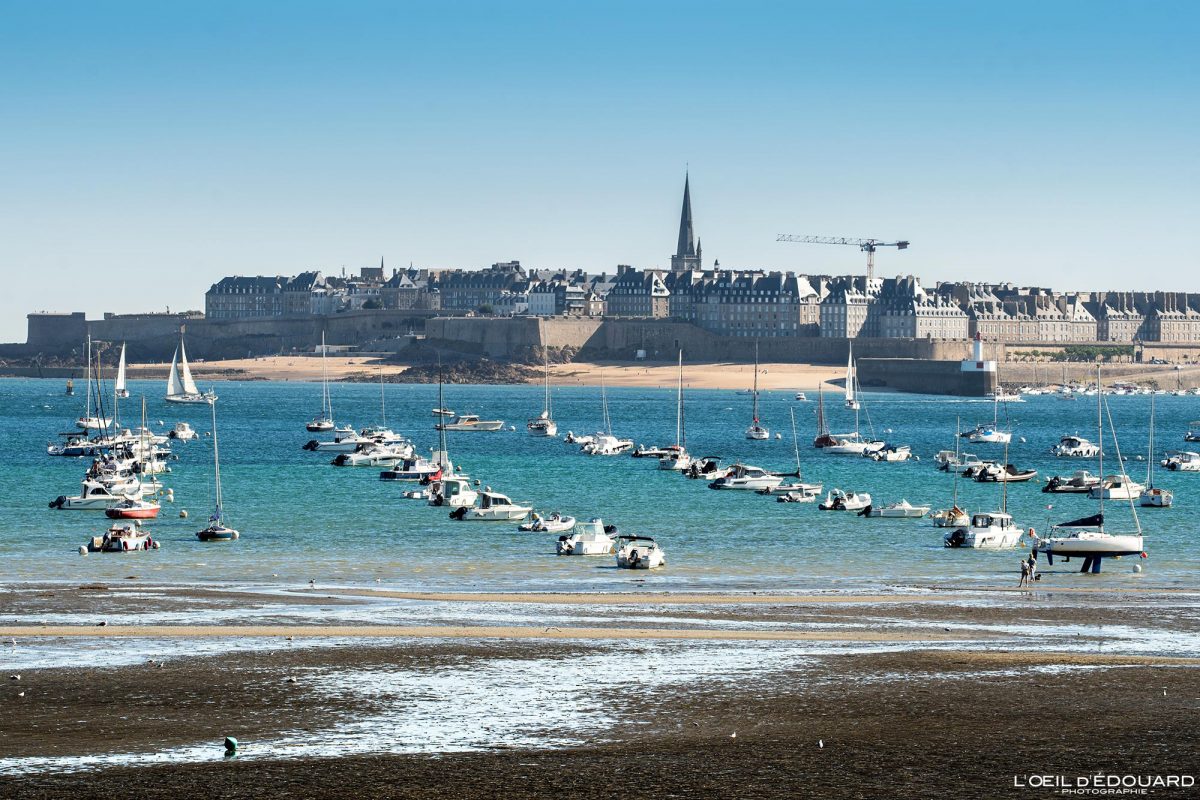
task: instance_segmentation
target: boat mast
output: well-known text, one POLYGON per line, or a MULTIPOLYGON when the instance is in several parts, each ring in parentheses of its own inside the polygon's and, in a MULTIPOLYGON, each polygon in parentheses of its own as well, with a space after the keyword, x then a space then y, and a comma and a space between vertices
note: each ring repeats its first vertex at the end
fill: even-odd
POLYGON ((322 365, 323 401, 322 411, 331 423, 333 420, 332 407, 328 384, 327 369, 326 358, 327 360, 327 352, 325 331, 322 331, 321 348, 322 346, 322 365))
POLYGON ((828 430, 825 417, 823 395, 823 381, 821 381, 818 386, 819 400, 818 398, 817 421, 817 428, 818 438, 822 436, 828 435, 828 430))
MULTIPOLYGON (((1103 417, 1102 410, 1103 396, 1101 380, 1101 367, 1097 362, 1096 371, 1098 442, 1098 469, 1100 481, 1099 486, 1099 515, 1100 521, 1099 532, 1103 533, 1104 527, 1103 520, 1105 485, 1104 470, 1103 465, 1104 461, 1103 452, 1104 448, 1103 437, 1103 417)), ((1128 487, 1125 488, 1128 494, 1128 487)))
POLYGON ((550 386, 550 373, 548 359, 544 361, 545 378, 545 392, 544 403, 545 417, 552 420, 552 402, 550 386))
POLYGON ((756 340, 755 345, 755 351, 754 370, 752 394, 753 408, 753 424, 756 428, 759 424, 758 405, 758 380, 759 362, 758 343, 756 340))
POLYGON ((955 453, 955 465, 953 481, 953 507, 957 509, 957 494, 960 463, 961 418, 962 416, 956 416, 956 431, 955 442, 956 446, 955 453))
POLYGON ((682 446, 683 391, 682 352, 680 348, 678 357, 679 361, 678 372, 677 395, 677 418, 675 442, 676 446, 682 446))
POLYGON ((798 443, 798 437, 793 407, 789 406, 789 411, 791 422, 793 437, 794 454, 796 465, 796 475, 798 481, 802 478, 801 474, 800 457, 798 443))
POLYGON ((89 332, 86 339, 86 369, 85 376, 86 390, 85 423, 93 416, 92 411, 92 340, 89 332))
POLYGON ((606 389, 603 372, 601 376, 602 414, 602 422, 605 432, 611 436, 611 422, 608 410, 606 393, 606 389))
MULTIPOLYGON (((438 465, 445 469, 449 468, 449 463, 446 429, 446 422, 443 416, 439 424, 438 423, 440 456, 441 463, 438 465)), ((445 410, 444 398, 443 378, 439 354, 438 365, 438 410, 445 410)))
POLYGON ((216 503, 213 522, 219 525, 221 521, 222 513, 222 492, 219 465, 219 457, 218 438, 215 407, 217 402, 214 400, 211 404, 213 444, 214 458, 214 475, 216 503))
POLYGON ((1152 393, 1151 398, 1150 423, 1147 462, 1147 489, 1153 489, 1154 440, 1155 412, 1155 397, 1152 393))

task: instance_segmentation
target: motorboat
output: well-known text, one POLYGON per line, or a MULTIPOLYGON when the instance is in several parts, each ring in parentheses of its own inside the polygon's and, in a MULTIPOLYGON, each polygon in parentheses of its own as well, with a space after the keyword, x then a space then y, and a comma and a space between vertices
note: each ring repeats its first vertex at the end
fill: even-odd
POLYGON ((948 548, 981 549, 1013 549, 1020 543, 1022 531, 1014 522, 1010 514, 1000 512, 974 513, 968 526, 955 528, 944 535, 943 544, 948 548))
POLYGON ((871 495, 867 493, 849 492, 835 488, 828 492, 824 501, 818 505, 819 510, 832 511, 860 511, 872 505, 871 495))
POLYGON ((533 510, 531 506, 524 506, 514 503, 508 496, 492 491, 488 488, 478 493, 479 504, 471 506, 460 506, 450 513, 452 519, 467 521, 516 521, 521 520, 528 516, 533 510))
POLYGON ((688 469, 692 465, 692 460, 690 456, 682 445, 673 445, 665 449, 665 453, 658 461, 658 469, 669 471, 683 471, 688 469))
POLYGON ((961 435, 969 441, 973 443, 981 443, 1006 444, 1011 442, 1012 434, 1011 432, 1001 430, 993 424, 980 424, 970 431, 965 432, 961 435))
POLYGON ((108 450, 110 446, 101 438, 91 439, 83 434, 69 433, 71 434, 62 434, 64 441, 60 443, 52 443, 47 446, 47 454, 51 456, 72 457, 96 457, 108 450))
POLYGON ((173 356, 168 379, 166 395, 164 399, 168 402, 180 404, 211 404, 217 399, 217 395, 211 389, 207 392, 200 392, 193 379, 187 360, 185 346, 181 334, 180 343, 173 356))
POLYGON ((1051 476, 1041 490, 1046 493, 1067 494, 1081 494, 1088 493, 1094 487, 1099 485, 1100 478, 1085 470, 1077 470, 1070 476, 1051 476))
POLYGON ((752 425, 744 432, 747 440, 766 440, 770 438, 770 432, 766 427, 760 424, 758 405, 759 394, 758 385, 759 364, 758 359, 758 346, 756 341, 755 348, 755 354, 752 397, 752 425))
POLYGON ((957 466, 960 462, 960 456, 956 451, 950 450, 940 450, 932 457, 932 461, 936 468, 941 471, 950 471, 953 466, 957 466))
POLYGON ((789 482, 785 482, 773 487, 766 487, 755 490, 757 494, 764 495, 781 495, 799 493, 814 496, 818 496, 823 490, 823 484, 819 483, 789 482))
POLYGON ((172 429, 167 435, 170 439, 181 441, 188 441, 198 438, 197 432, 191 427, 189 423, 181 421, 175 424, 172 429))
POLYGON ((104 483, 93 479, 85 479, 82 483, 82 488, 80 494, 75 496, 59 496, 48 504, 51 509, 65 510, 104 511, 113 506, 125 501, 128 487, 123 485, 120 490, 114 490, 104 483))
POLYGON ((722 466, 720 456, 705 456, 694 460, 688 469, 682 472, 685 477, 692 479, 714 480, 728 474, 731 468, 722 466))
POLYGON ((1060 438, 1060 442, 1051 448, 1051 453, 1057 457, 1084 458, 1095 458, 1099 452, 1099 446, 1084 438, 1076 435, 1067 435, 1060 438))
POLYGON ((992 482, 1023 482, 1031 480, 1038 474, 1036 469, 1018 469, 1012 463, 1002 466, 994 462, 978 472, 974 475, 974 480, 981 483, 992 482))
POLYGON ((768 472, 760 467, 737 463, 730 467, 729 473, 709 483, 709 489, 726 490, 756 490, 766 488, 773 488, 783 482, 783 477, 779 474, 768 472))
POLYGON ((305 425, 307 431, 320 433, 334 430, 336 426, 333 419, 333 415, 326 362, 327 362, 327 349, 324 330, 322 331, 321 344, 322 390, 322 405, 320 413, 305 425))
POLYGON ((987 464, 992 462, 983 460, 979 456, 969 453, 961 453, 957 458, 939 464, 938 469, 942 471, 950 472, 970 476, 977 472, 987 464))
POLYGON ((571 533, 559 537, 556 544, 556 553, 563 556, 608 555, 614 552, 616 529, 612 526, 605 526, 600 518, 595 518, 589 521, 576 523, 571 533))
POLYGON ((665 566, 666 558, 663 550, 652 537, 642 536, 620 535, 615 539, 616 557, 616 564, 619 568, 634 569, 652 569, 665 566))
POLYGON ((576 444, 581 446, 594 443, 596 437, 593 435, 577 435, 570 431, 569 430, 563 440, 565 444, 576 444))
POLYGON ((917 519, 925 517, 930 512, 930 506, 914 506, 905 499, 901 500, 881 507, 871 506, 863 510, 862 515, 869 517, 917 519))
POLYGON ((434 429, 461 432, 466 431, 485 431, 489 432, 501 430, 504 424, 502 420, 481 420, 477 414, 460 414, 451 418, 449 422, 435 424, 434 429))
POLYGON ((545 518, 536 512, 532 512, 528 521, 518 526, 518 531, 527 532, 560 533, 572 530, 576 524, 575 517, 565 516, 555 511, 545 518))
POLYGON ((453 410, 441 407, 432 409, 432 415, 436 417, 451 417, 455 416, 455 412, 453 410))
POLYGON ((137 496, 127 495, 122 501, 105 509, 105 516, 114 519, 153 519, 157 517, 161 508, 158 502, 149 501, 137 496))
POLYGON ((1184 441, 1189 442, 1200 442, 1200 421, 1193 421, 1189 423, 1189 427, 1184 437, 1184 441))
POLYGON ((395 447, 406 446, 411 446, 407 438, 402 435, 395 432, 390 428, 385 425, 367 426, 359 431, 360 436, 382 445, 395 447))
POLYGON ((790 490, 776 495, 777 502, 784 503, 804 503, 815 502, 816 498, 821 494, 819 488, 816 492, 801 490, 790 490))
POLYGON ((207 526, 196 533, 198 539, 202 541, 232 541, 240 538, 240 532, 228 526, 224 522, 225 512, 220 469, 216 411, 215 401, 211 406, 215 493, 214 512, 210 515, 207 526))
POLYGON ((589 455, 614 456, 627 452, 633 448, 633 440, 620 438, 607 433, 597 433, 592 442, 585 444, 581 447, 581 452, 589 455))
POLYGON ((547 364, 545 372, 544 406, 542 412, 535 418, 527 422, 527 429, 530 435, 538 437, 556 437, 558 428, 552 417, 552 403, 549 368, 547 364))
POLYGON ((335 466, 394 467, 413 455, 411 445, 384 445, 372 442, 361 444, 352 453, 339 453, 330 463, 335 466))
POLYGON ((142 530, 140 522, 133 521, 113 525, 101 536, 91 537, 86 545, 80 547, 80 553, 103 552, 128 552, 132 551, 158 549, 160 544, 153 540, 149 533, 142 530))
POLYGON ((671 451, 668 447, 648 446, 640 443, 630 454, 632 458, 646 458, 661 459, 669 455, 671 451))
POLYGON ((1146 487, 1139 483, 1130 479, 1125 475, 1108 475, 1101 479, 1098 485, 1092 487, 1089 491, 1089 497, 1094 500, 1100 499, 1109 500, 1137 500, 1146 487))
POLYGON ((933 521, 934 527, 943 528, 950 528, 967 527, 970 523, 970 517, 964 510, 955 505, 948 509, 940 510, 931 514, 930 517, 933 521))
POLYGON ((809 400, 806 395, 804 391, 797 391, 794 396, 794 400, 798 402, 808 402, 809 400))
POLYGON ((1187 472, 1200 472, 1200 454, 1192 451, 1168 451, 1164 459, 1161 460, 1160 465, 1170 471, 1187 472))
POLYGON ((305 444, 302 449, 315 452, 354 453, 362 446, 375 444, 405 449, 406 455, 411 455, 411 446, 404 437, 383 426, 371 426, 356 432, 343 429, 335 429, 334 439, 324 441, 312 440, 305 444))
POLYGON ((429 488, 430 496, 428 503, 431 506, 443 506, 456 509, 474 506, 480 494, 472 486, 471 482, 466 476, 450 475, 444 475, 441 479, 432 483, 429 488))
POLYGON ((914 457, 910 446, 902 445, 896 445, 886 444, 877 450, 864 450, 862 455, 877 462, 904 462, 914 457))
POLYGON ((986 396, 992 397, 996 402, 1013 403, 1025 402, 1024 398, 1018 393, 1009 392, 1002 389, 990 393, 986 396))
POLYGON ((962 470, 959 474, 965 479, 974 480, 983 473, 991 470, 1000 468, 999 462, 992 460, 978 460, 978 463, 974 463, 962 470))
POLYGON ((442 471, 441 460, 431 460, 420 457, 411 456, 403 459, 389 470, 381 471, 380 480, 391 481, 422 481, 431 480, 442 471))

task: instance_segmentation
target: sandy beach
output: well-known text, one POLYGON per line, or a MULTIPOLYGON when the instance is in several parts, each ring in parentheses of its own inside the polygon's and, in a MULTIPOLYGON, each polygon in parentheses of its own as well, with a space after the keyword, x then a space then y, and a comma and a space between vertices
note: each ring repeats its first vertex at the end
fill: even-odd
MULTIPOLYGON (((677 365, 667 363, 612 363, 575 362, 551 366, 551 376, 555 384, 566 386, 598 386, 602 381, 609 386, 640 387, 675 387, 678 374, 677 365)), ((322 374, 321 359, 311 356, 271 356, 267 357, 192 363, 191 368, 196 378, 247 379, 277 381, 320 381, 322 374)), ((844 378, 844 368, 824 365, 764 363, 760 365, 759 385, 762 390, 792 390, 815 391, 820 384, 844 378)), ((690 388, 748 390, 753 380, 753 365, 733 363, 685 364, 685 385, 690 388)), ((408 367, 384 362, 374 357, 352 356, 329 356, 326 365, 331 380, 342 380, 362 373, 392 375, 403 373, 408 367)), ((130 375, 139 378, 165 378, 169 365, 153 364, 130 365, 130 375)), ((826 385, 827 390, 835 390, 836 386, 826 385)))
POLYGON ((769 594, 426 593, 327 586, 265 591, 134 582, 112 584, 8 586, 0 596, 0 653, 13 675, 0 688, 0 795, 42 798, 181 796, 334 798, 355 795, 387 798, 511 796, 534 797, 1049 797, 1053 792, 1014 789, 1014 775, 1187 774, 1200 741, 1194 721, 1200 675, 1194 593, 930 588, 871 593, 769 594), (224 736, 240 740, 237 757, 224 756, 224 736))

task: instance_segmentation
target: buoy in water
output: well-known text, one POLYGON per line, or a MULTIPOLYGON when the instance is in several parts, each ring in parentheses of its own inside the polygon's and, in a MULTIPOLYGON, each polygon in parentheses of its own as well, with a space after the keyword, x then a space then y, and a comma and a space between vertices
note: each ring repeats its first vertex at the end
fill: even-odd
POLYGON ((179 513, 179 517, 185 519, 188 517, 188 511, 185 509, 181 509, 179 513))
POLYGON ((82 545, 78 548, 79 554, 85 556, 88 554, 88 550, 86 546, 82 545))
POLYGON ((781 433, 777 432, 775 435, 775 439, 778 440, 782 439, 782 437, 781 433))
POLYGON ((1142 566, 1139 564, 1134 564, 1132 569, 1133 573, 1138 573, 1142 572, 1142 566))

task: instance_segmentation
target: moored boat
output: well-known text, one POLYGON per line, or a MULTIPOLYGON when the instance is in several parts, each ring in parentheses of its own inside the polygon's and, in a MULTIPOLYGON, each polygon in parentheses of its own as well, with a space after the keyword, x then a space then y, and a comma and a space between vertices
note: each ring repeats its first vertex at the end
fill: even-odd
POLYGON ((566 556, 605 555, 613 554, 614 549, 616 530, 614 526, 605 526, 599 517, 588 521, 576 523, 571 533, 559 537, 556 543, 556 554, 566 556))
POLYGON ((615 540, 616 554, 616 563, 619 568, 634 569, 653 569, 664 566, 666 562, 665 552, 652 537, 644 536, 620 535, 615 540))
POLYGON ((489 432, 501 430, 504 424, 502 420, 481 420, 477 414, 462 414, 454 416, 449 422, 435 424, 434 429, 439 430, 465 432, 475 431, 484 432, 489 432))
POLYGON ((105 509, 106 516, 112 519, 153 519, 157 517, 161 508, 159 503, 146 500, 136 496, 127 495, 123 500, 105 509))
POLYGON ((158 549, 160 545, 157 541, 153 540, 149 532, 142 529, 139 521, 113 524, 102 536, 91 537, 87 543, 79 548, 80 553, 99 552, 125 552, 158 549))
POLYGON ((828 492, 825 499, 818 506, 819 510, 830 511, 860 511, 872 505, 871 494, 843 490, 836 488, 828 492))
POLYGON ((576 521, 574 517, 563 515, 557 511, 545 517, 536 512, 532 512, 528 521, 519 525, 517 530, 525 532, 559 533, 571 530, 575 527, 576 521))

